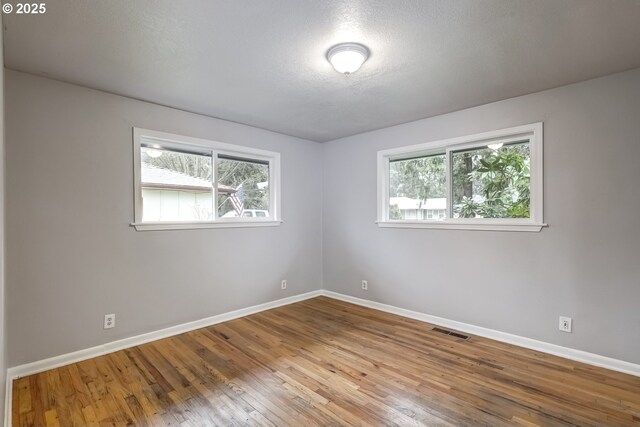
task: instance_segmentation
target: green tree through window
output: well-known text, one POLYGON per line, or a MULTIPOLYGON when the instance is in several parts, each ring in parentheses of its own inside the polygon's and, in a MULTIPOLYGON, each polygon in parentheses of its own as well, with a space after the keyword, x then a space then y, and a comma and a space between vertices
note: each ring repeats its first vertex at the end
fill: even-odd
POLYGON ((528 142, 502 146, 498 148, 482 148, 452 153, 453 173, 453 209, 454 217, 471 218, 530 218, 530 155, 528 142))

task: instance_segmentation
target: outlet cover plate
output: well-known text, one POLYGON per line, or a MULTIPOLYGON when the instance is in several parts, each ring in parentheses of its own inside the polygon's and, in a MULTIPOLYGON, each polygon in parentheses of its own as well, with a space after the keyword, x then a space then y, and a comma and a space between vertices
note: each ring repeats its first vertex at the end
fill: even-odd
POLYGON ((104 317, 104 329, 108 329, 116 327, 115 326, 115 314, 106 314, 104 317))
POLYGON ((568 317, 560 316, 559 319, 559 330, 563 332, 571 333, 572 331, 572 318, 568 317))

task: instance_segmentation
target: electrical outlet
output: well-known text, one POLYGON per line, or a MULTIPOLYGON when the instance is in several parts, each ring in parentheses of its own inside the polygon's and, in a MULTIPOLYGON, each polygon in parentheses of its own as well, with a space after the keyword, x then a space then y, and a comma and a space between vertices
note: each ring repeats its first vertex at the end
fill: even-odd
POLYGON ((368 281, 366 280, 362 280, 362 290, 368 290, 368 281))
POLYGON ((572 319, 568 317, 559 316, 559 330, 564 332, 571 333, 572 331, 572 319))
POLYGON ((282 280, 281 283, 281 289, 283 290, 287 289, 287 280, 282 280))
POLYGON ((108 329, 116 327, 115 326, 115 314, 106 314, 104 317, 104 329, 108 329))

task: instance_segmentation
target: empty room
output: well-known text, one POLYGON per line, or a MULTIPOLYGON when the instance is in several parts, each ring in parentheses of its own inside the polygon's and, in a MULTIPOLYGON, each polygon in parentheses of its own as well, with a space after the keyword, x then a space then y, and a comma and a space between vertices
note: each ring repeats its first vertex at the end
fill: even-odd
POLYGON ((37 0, 36 4, 2 0, 0 116, 0 420, 5 427, 246 426, 640 426, 640 0, 37 0))

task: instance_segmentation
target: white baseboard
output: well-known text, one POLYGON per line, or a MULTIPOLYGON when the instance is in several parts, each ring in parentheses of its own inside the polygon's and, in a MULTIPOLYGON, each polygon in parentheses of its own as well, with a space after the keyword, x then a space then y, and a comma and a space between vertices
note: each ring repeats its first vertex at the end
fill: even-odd
POLYGON ((156 331, 131 337, 89 348, 13 367, 9 368, 6 375, 5 410, 4 427, 11 427, 12 384, 15 379, 100 356, 153 341, 169 337, 246 316, 271 309, 316 297, 322 295, 321 289, 241 309, 182 324, 156 331))
POLYGON ((277 300, 225 313, 151 332, 115 341, 92 347, 9 368, 6 373, 5 379, 4 426, 11 427, 11 412, 13 381, 22 377, 53 369, 150 342, 224 322, 282 306, 316 297, 323 294, 322 289, 277 300))
POLYGON ((358 305, 425 322, 506 343, 554 355, 595 366, 636 376, 640 376, 640 365, 596 354, 544 342, 495 330, 456 321, 409 310, 381 303, 342 294, 327 290, 323 290, 322 295, 358 305))
POLYGON ((318 290, 265 303, 178 325, 157 331, 135 336, 89 348, 14 367, 8 369, 6 377, 5 410, 5 427, 10 427, 11 419, 12 383, 15 379, 96 357, 146 343, 235 319, 319 296, 324 296, 366 307, 441 326, 554 355, 600 367, 637 376, 640 376, 640 365, 579 350, 569 348, 507 333, 409 310, 377 302, 346 295, 326 290, 318 290))
POLYGON ((7 374, 8 383, 19 378, 92 358, 161 339, 224 322, 282 306, 316 297, 323 293, 319 290, 309 292, 273 301, 221 314, 159 330, 107 343, 97 346, 9 368, 7 374))

